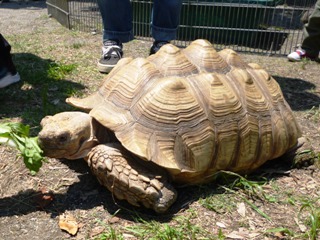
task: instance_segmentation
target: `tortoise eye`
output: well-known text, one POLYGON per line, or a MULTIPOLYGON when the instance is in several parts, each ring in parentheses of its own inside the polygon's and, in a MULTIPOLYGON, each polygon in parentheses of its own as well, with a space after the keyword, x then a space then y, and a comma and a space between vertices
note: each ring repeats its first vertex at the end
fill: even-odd
POLYGON ((68 139, 68 134, 66 133, 62 133, 64 134, 60 134, 58 137, 58 141, 61 143, 63 143, 67 141, 68 139))

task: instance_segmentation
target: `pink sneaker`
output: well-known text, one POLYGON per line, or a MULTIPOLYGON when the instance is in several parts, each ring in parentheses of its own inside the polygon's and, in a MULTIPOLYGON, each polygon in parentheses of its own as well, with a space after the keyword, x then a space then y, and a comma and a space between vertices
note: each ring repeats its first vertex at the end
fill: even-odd
POLYGON ((318 57, 314 56, 311 56, 307 54, 305 50, 301 49, 297 49, 297 50, 289 54, 287 57, 289 60, 289 61, 298 62, 305 58, 312 59, 310 60, 314 60, 318 57))

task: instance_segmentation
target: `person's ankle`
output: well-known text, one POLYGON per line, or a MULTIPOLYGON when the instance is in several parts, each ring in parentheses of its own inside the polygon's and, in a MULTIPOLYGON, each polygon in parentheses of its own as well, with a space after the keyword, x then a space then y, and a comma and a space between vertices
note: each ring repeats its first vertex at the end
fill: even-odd
POLYGON ((154 54, 159 51, 161 47, 169 43, 169 41, 161 40, 155 40, 152 45, 150 49, 150 55, 154 54))

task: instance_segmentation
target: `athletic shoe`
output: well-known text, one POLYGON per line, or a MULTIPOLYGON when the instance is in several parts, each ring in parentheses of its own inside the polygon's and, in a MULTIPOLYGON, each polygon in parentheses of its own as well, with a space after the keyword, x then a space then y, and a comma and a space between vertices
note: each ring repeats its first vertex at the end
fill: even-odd
POLYGON ((168 41, 155 41, 151 47, 150 50, 150 55, 154 54, 159 51, 160 48, 165 45, 169 43, 168 41))
POLYGON ((122 57, 123 55, 122 47, 122 43, 120 41, 116 40, 108 40, 104 42, 102 49, 102 56, 100 60, 98 62, 98 70, 103 73, 109 73, 115 66, 122 57))
POLYGON ((0 88, 3 88, 7 86, 17 82, 21 80, 20 79, 19 73, 12 74, 9 72, 8 72, 2 77, 0 77, 0 88))
POLYGON ((289 60, 290 61, 297 62, 301 61, 301 60, 306 58, 312 60, 316 60, 317 58, 317 56, 312 56, 307 54, 305 50, 300 48, 293 52, 288 55, 287 57, 289 60))

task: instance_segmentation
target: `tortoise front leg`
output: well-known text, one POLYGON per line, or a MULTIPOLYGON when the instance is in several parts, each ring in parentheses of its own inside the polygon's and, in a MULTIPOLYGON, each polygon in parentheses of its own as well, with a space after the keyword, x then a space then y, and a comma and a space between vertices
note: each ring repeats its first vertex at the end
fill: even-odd
POLYGON ((141 202, 146 208, 151 208, 160 213, 165 212, 173 203, 176 200, 177 194, 174 188, 167 181, 166 173, 158 167, 154 165, 151 167, 145 167, 153 163, 145 162, 137 158, 134 156, 119 144, 115 143, 100 145, 93 148, 86 159, 92 171, 102 185, 108 188, 117 198, 121 200, 125 199, 131 204, 139 207, 141 202))

